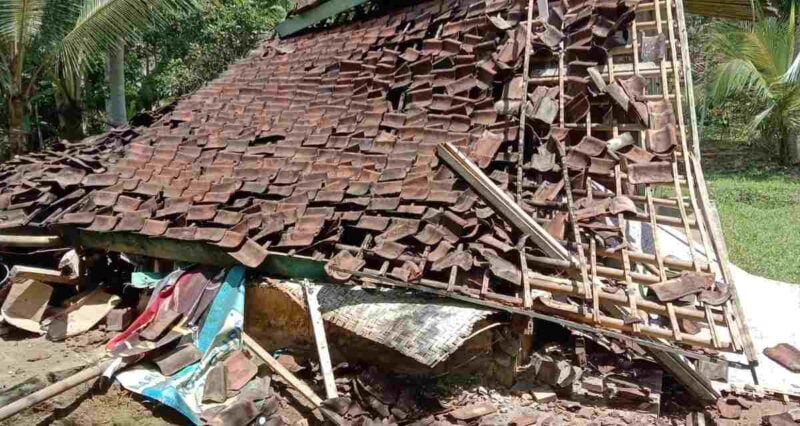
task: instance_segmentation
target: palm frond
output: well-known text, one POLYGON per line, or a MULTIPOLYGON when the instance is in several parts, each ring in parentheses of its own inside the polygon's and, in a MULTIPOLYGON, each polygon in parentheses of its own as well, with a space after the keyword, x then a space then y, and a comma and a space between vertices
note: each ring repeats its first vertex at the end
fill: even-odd
POLYGON ((709 53, 723 64, 733 60, 741 60, 749 62, 760 72, 765 80, 769 83, 780 81, 790 67, 794 57, 794 46, 793 25, 784 20, 769 18, 750 24, 741 24, 725 22, 716 24, 712 28, 709 53))
POLYGON ((41 27, 46 4, 46 0, 5 0, 0 3, 0 42, 5 43, 10 43, 16 46, 25 46, 38 32, 41 27))
POLYGON ((800 51, 795 57, 795 58, 785 74, 781 78, 781 83, 800 83, 800 51))
POLYGON ((773 89, 777 95, 777 106, 780 110, 780 114, 787 125, 795 129, 800 128, 800 85, 793 83, 786 83, 788 84, 783 84, 773 89))
POLYGON ((713 72, 712 82, 709 88, 707 95, 710 102, 715 103, 721 102, 731 95, 745 93, 752 94, 756 99, 767 100, 770 98, 770 86, 756 67, 749 61, 738 59, 732 59, 727 62, 717 66, 713 72))
POLYGON ((54 49, 63 38, 72 28, 78 17, 81 9, 82 0, 48 0, 43 14, 43 20, 44 24, 41 29, 36 40, 32 42, 39 50, 49 53, 54 49))
POLYGON ((137 39, 141 30, 165 23, 170 12, 178 10, 190 10, 198 7, 197 0, 84 0, 82 9, 74 26, 65 36, 61 45, 59 58, 68 69, 78 70, 80 62, 89 56, 103 54, 109 46, 121 39, 131 41, 137 39))
POLYGON ((748 123, 747 128, 748 132, 755 133, 762 125, 765 121, 769 119, 775 109, 774 105, 765 109, 760 112, 748 123))

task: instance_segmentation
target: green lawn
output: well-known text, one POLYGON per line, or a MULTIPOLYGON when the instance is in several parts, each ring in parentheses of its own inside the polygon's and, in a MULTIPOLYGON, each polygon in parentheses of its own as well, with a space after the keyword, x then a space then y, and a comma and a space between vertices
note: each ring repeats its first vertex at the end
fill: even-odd
POLYGON ((758 159, 757 155, 737 154, 713 158, 704 158, 704 170, 712 198, 717 204, 721 219, 731 261, 748 272, 776 280, 800 283, 800 176, 798 168, 790 169, 773 166, 774 162, 758 159))

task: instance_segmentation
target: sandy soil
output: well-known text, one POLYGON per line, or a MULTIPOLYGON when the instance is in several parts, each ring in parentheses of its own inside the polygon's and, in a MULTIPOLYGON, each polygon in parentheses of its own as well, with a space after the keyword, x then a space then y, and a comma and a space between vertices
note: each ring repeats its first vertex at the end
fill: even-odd
MULTIPOLYGON (((31 425, 132 425, 146 426, 181 425, 187 423, 180 415, 169 408, 143 399, 125 390, 116 384, 106 385, 91 381, 4 421, 0 425, 26 426, 31 425)), ((9 328, 8 333, 0 338, 0 393, 15 385, 36 376, 48 384, 48 373, 70 370, 92 363, 103 355, 103 346, 112 334, 94 330, 63 342, 51 342, 40 336, 9 328)))
MULTIPOLYGON (((171 408, 127 391, 117 383, 109 383, 93 380, 0 422, 0 426, 86 425, 155 426, 188 424, 187 419, 171 408)), ((45 338, 0 324, 0 394, 12 387, 32 378, 38 378, 48 385, 52 382, 51 373, 59 373, 63 378, 102 358, 105 343, 115 334, 96 329, 62 342, 51 342, 45 338)), ((287 395, 281 394, 281 407, 279 413, 290 424, 301 424, 304 416, 287 402, 287 395)))

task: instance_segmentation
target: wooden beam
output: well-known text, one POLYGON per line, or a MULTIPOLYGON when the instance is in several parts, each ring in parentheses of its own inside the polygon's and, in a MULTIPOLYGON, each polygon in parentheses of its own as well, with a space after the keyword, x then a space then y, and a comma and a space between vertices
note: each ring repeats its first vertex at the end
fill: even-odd
POLYGON ((60 237, 56 236, 44 236, 22 235, 0 235, 0 247, 25 247, 38 248, 57 247, 63 245, 60 237))
POLYGON ((319 308, 318 297, 319 287, 312 289, 310 283, 306 280, 302 285, 305 302, 308 313, 317 351, 327 399, 337 398, 338 394, 334 377, 323 320, 319 308))
POLYGON ((61 381, 44 388, 3 407, 0 407, 0 421, 8 418, 26 409, 34 406, 40 403, 101 375, 113 360, 105 360, 87 368, 61 381))
POLYGON ((550 257, 576 264, 567 250, 529 215, 504 191, 488 178, 475 163, 470 160, 451 143, 447 142, 438 145, 437 151, 439 156, 462 178, 485 199, 488 204, 496 209, 499 214, 522 232, 527 235, 536 246, 540 248, 550 257))
POLYGON ((254 354, 263 360, 267 366, 287 382, 290 386, 296 390, 315 407, 319 409, 324 416, 335 424, 340 425, 344 424, 343 420, 336 414, 325 408, 322 405, 323 400, 304 382, 298 378, 281 364, 268 352, 246 333, 242 332, 242 336, 243 344, 254 354))
POLYGON ((279 37, 284 38, 300 31, 310 26, 348 10, 365 2, 367 0, 328 0, 317 6, 298 15, 285 20, 278 25, 276 29, 279 37))
MULTIPOLYGON (((583 286, 578 284, 576 281, 568 279, 555 279, 547 277, 532 272, 528 274, 531 288, 566 295, 578 297, 583 297, 583 286)), ((674 312, 676 317, 693 321, 704 321, 706 318, 706 312, 687 306, 674 306, 674 312)), ((637 309, 662 316, 668 316, 669 314, 667 305, 643 299, 638 301, 637 309)), ((597 292, 599 300, 606 304, 610 304, 626 307, 627 303, 627 296, 621 292, 615 293, 610 293, 602 290, 597 292)), ((712 317, 716 324, 725 325, 725 319, 723 315, 716 313, 712 317)))
POLYGON ((286 381, 289 385, 295 389, 315 407, 320 407, 323 400, 304 382, 298 378, 281 364, 267 351, 262 347, 251 337, 243 331, 242 336, 243 344, 252 352, 266 363, 268 367, 286 381))
MULTIPOLYGON (((575 270, 576 266, 566 261, 559 260, 541 256, 530 255, 526 255, 527 260, 536 264, 564 270, 575 270)), ((597 266, 596 271, 598 276, 620 280, 625 280, 626 278, 624 270, 614 268, 605 266, 597 266)), ((662 281, 658 276, 635 272, 630 272, 630 276, 634 282, 646 284, 654 284, 662 281)))
MULTIPOLYGON (((164 238, 155 238, 133 233, 121 232, 105 232, 101 233, 82 230, 64 226, 60 231, 64 239, 69 245, 144 256, 168 260, 202 264, 206 265, 228 267, 240 264, 221 248, 209 243, 194 241, 187 241, 164 238)), ((283 253, 270 252, 264 262, 255 269, 286 277, 299 277, 322 280, 327 278, 323 263, 306 256, 294 255, 290 256, 283 253)))
POLYGON ((21 265, 14 265, 10 271, 9 277, 21 279, 29 279, 50 284, 58 284, 74 286, 80 284, 81 280, 79 276, 73 276, 63 275, 61 271, 50 269, 29 266, 21 265))
POLYGON ((676 354, 659 350, 649 349, 650 354, 654 357, 659 364, 663 367, 679 382, 684 385, 691 395, 704 405, 714 403, 719 398, 719 394, 713 387, 708 379, 704 377, 691 367, 688 362, 676 354))

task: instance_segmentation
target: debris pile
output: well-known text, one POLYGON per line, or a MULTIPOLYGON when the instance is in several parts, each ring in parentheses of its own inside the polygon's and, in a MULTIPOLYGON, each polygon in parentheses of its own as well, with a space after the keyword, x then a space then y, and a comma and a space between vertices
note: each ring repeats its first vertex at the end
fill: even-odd
MULTIPOLYGON (((673 31, 680 4, 654 14, 651 1, 554 2, 537 10, 520 1, 469 2, 436 0, 389 11, 360 21, 286 39, 265 42, 214 82, 183 100, 150 127, 120 135, 126 141, 123 159, 101 164, 63 184, 80 187, 57 214, 37 213, 35 224, 57 228, 74 243, 122 250, 134 247, 150 255, 153 236, 176 243, 173 248, 160 244, 159 255, 182 260, 263 267, 280 256, 323 262, 329 279, 350 284, 400 285, 472 298, 487 306, 534 311, 643 338, 667 339, 689 347, 753 354, 729 276, 714 264, 722 245, 706 208, 708 204, 682 109, 674 107, 687 89, 677 77, 687 59, 678 52, 685 42, 673 31), (631 239, 632 226, 666 224, 701 237, 704 251, 692 251, 692 261, 672 259, 659 252, 647 253, 631 239), (665 198, 654 197, 655 186, 670 186, 675 194, 665 198), (665 207, 678 212, 677 217, 660 213, 665 207), (190 241, 201 248, 184 249, 190 241)), ((32 180, 40 187, 53 178, 31 161, 3 183, 12 190, 32 180)))
MULTIPOLYGON (((727 392, 719 399, 714 407, 706 412, 706 416, 715 424, 729 424, 734 425, 761 424, 769 426, 788 426, 800 422, 800 405, 795 401, 790 402, 776 398, 769 397, 762 392, 741 391, 739 392, 727 392)), ((690 420, 687 424, 697 424, 690 420)))
MULTIPOLYGON (((405 6, 365 7, 344 25, 334 18, 291 38, 267 40, 205 88, 143 120, 144 128, 118 130, 78 143, 60 143, 48 152, 18 157, 0 168, 0 244, 14 245, 1 313, 7 324, 61 341, 101 325, 117 334, 105 345, 111 358, 69 379, 73 382, 107 374, 130 390, 170 405, 196 424, 282 423, 285 392, 320 420, 341 424, 554 424, 606 417, 601 406, 620 406, 636 413, 615 423, 653 422, 661 404, 663 376, 674 378, 699 404, 714 403, 720 395, 702 367, 726 354, 744 354, 751 369, 757 359, 726 259, 726 250, 699 164, 694 110, 682 2, 650 0, 561 0, 535 3, 518 0, 433 0, 405 6), (491 393, 447 401, 428 393, 417 393, 375 366, 380 363, 438 378, 461 371, 477 372, 512 393, 506 400, 491 393), (686 259, 669 256, 659 244, 659 226, 682 232, 689 246, 686 259), (266 281, 292 302, 272 308, 258 291, 245 291, 244 266, 253 270, 256 290, 266 281), (348 358, 367 340, 380 349, 348 358), (542 323, 555 328, 555 340, 537 332, 542 323), (369 366, 369 357, 387 349, 393 354, 369 366), (292 357, 310 356, 314 359, 302 366, 292 357), (536 406, 514 411, 501 404, 536 406), (329 282, 339 286, 336 291, 321 291, 329 282)), ((799 353, 789 345, 767 349, 770 357, 795 372, 799 353)), ((726 396, 716 404, 721 417, 741 415, 749 400, 726 396)), ((315 1, 300 2, 295 13, 322 12, 315 1)), ((0 420, 23 404, 0 409, 0 420)))
POLYGON ((2 213, 0 229, 13 229, 19 227, 39 227, 56 222, 71 209, 77 208, 95 188, 108 186, 110 182, 99 176, 124 155, 124 146, 138 136, 137 130, 126 128, 91 137, 78 142, 61 141, 44 151, 16 156, 0 165, 0 209, 2 213))

